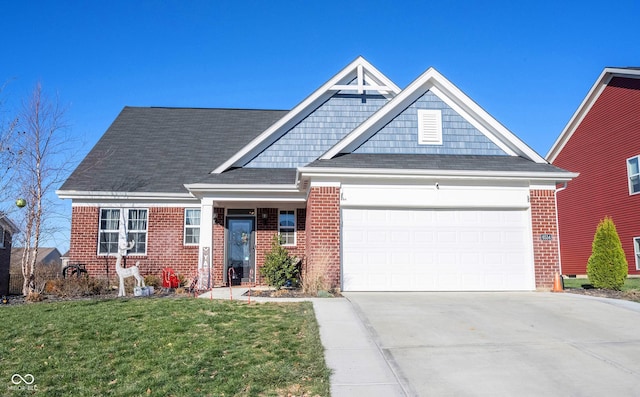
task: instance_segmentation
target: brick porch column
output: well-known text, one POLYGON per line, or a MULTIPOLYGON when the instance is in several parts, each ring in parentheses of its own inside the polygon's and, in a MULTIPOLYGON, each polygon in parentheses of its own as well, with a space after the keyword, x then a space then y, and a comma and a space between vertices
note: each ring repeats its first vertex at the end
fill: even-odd
POLYGON ((312 186, 307 200, 306 223, 306 258, 307 274, 315 275, 322 274, 328 287, 340 287, 340 188, 336 186, 312 186))
POLYGON ((556 213, 555 190, 530 190, 530 196, 531 214, 533 241, 533 249, 536 289, 549 289, 553 287, 553 284, 555 272, 560 271, 559 260, 558 230, 556 213), (541 235, 550 235, 552 239, 543 239, 541 235))

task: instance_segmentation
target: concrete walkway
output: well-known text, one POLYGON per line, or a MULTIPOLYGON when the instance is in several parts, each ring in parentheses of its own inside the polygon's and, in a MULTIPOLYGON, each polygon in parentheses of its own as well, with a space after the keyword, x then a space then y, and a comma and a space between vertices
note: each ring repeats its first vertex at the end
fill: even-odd
MULTIPOLYGON (((315 314, 319 325, 321 341, 325 349, 325 360, 332 373, 330 379, 332 397, 352 397, 365 396, 369 397, 388 396, 403 396, 407 395, 384 355, 374 340, 371 331, 364 325, 351 303, 346 298, 273 298, 251 297, 251 302, 290 302, 309 301, 313 303, 315 314)), ((249 297, 244 295, 248 289, 240 287, 233 287, 230 292, 229 288, 216 288, 199 296, 206 299, 230 299, 242 301, 248 301, 249 297)))

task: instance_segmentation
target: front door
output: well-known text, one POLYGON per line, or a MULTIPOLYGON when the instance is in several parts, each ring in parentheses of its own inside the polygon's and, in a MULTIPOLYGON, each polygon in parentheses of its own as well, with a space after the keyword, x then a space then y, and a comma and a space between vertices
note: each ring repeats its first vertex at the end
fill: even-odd
POLYGON ((247 217, 227 217, 227 247, 226 251, 227 255, 224 278, 228 282, 229 273, 231 276, 231 285, 240 285, 242 282, 247 283, 255 281, 255 219, 247 217))

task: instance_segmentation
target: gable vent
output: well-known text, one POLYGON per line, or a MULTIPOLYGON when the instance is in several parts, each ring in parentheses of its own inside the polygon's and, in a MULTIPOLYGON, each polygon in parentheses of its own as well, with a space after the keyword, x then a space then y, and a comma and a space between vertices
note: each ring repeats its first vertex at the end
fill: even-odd
POLYGON ((442 117, 441 110, 431 109, 420 109, 418 112, 418 143, 425 145, 442 145, 442 117))

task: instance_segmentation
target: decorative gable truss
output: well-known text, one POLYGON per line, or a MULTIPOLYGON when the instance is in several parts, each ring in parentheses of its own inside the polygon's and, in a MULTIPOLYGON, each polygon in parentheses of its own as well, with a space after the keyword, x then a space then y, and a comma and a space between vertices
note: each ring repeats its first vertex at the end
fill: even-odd
MULTIPOLYGON (((255 158, 277 142, 285 140, 284 135, 291 133, 292 137, 289 142, 285 142, 282 147, 273 147, 281 160, 287 149, 287 145, 300 147, 300 139, 309 139, 309 130, 319 131, 313 124, 314 120, 308 120, 315 111, 319 113, 332 111, 326 104, 330 105, 330 100, 335 97, 350 98, 352 103, 358 102, 359 96, 366 96, 375 95, 384 100, 369 106, 362 106, 355 111, 361 115, 354 117, 348 115, 337 121, 334 113, 334 121, 341 126, 332 135, 324 136, 322 140, 312 136, 311 139, 318 139, 314 142, 315 152, 307 154, 305 158, 298 160, 303 163, 314 160, 382 106, 386 102, 396 96, 401 91, 396 85, 362 57, 358 57, 289 112, 286 116, 279 120, 239 151, 235 155, 212 171, 212 174, 219 174, 231 168, 238 167, 261 167, 267 164, 273 164, 267 154, 262 160, 255 158), (257 159, 254 163, 250 164, 253 159, 257 159)), ((295 165, 295 160, 293 164, 279 165, 284 168, 295 165)), ((326 134, 328 129, 323 127, 321 133, 326 134)), ((333 109, 342 107, 335 105, 333 109)))

